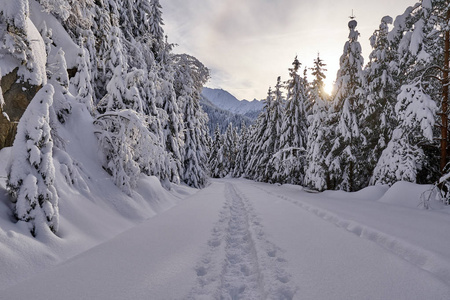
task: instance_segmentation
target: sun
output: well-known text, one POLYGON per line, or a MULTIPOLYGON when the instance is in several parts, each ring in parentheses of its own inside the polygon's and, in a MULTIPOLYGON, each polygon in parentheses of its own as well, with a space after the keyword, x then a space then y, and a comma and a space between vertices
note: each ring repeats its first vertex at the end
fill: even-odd
POLYGON ((334 86, 334 82, 326 81, 325 80, 324 87, 324 91, 327 95, 331 96, 333 92, 334 86))

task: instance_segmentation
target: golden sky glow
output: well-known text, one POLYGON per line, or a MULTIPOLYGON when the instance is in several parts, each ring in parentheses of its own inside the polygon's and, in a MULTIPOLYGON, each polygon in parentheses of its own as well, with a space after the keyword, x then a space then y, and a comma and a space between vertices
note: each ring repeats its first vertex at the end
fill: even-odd
POLYGON ((358 24, 357 30, 361 33, 360 39, 366 64, 371 50, 368 39, 378 27, 383 16, 389 15, 394 18, 417 1, 411 0, 379 0, 375 1, 347 0, 340 1, 332 0, 244 0, 161 0, 165 24, 164 28, 169 37, 169 41, 180 45, 173 51, 188 53, 197 57, 210 69, 212 77, 207 86, 214 88, 223 88, 240 99, 265 99, 268 88, 275 85, 277 76, 281 76, 283 81, 288 79, 288 70, 297 54, 303 67, 311 67, 318 52, 327 65, 326 91, 330 91, 338 69, 343 47, 348 37, 348 22, 353 8, 358 24))

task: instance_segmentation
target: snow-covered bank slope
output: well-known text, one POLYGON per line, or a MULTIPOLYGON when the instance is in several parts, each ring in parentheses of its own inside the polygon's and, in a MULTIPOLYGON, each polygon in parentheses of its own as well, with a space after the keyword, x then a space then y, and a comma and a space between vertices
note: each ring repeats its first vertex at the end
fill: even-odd
POLYGON ((11 148, 5 148, 0 151, 0 289, 7 287, 59 263, 109 239, 145 220, 173 206, 188 194, 193 193, 193 189, 174 186, 171 192, 165 191, 155 177, 142 176, 133 198, 126 196, 113 182, 110 175, 103 170, 91 118, 83 105, 74 105, 71 118, 59 129, 59 138, 65 145, 65 152, 59 150, 54 153, 56 174, 56 188, 59 194, 60 228, 57 236, 51 234, 32 237, 26 224, 13 223, 11 205, 6 190, 6 167, 11 148))
POLYGON ((141 224, 53 269, 6 289, 0 290, 0 294, 7 299, 23 299, 29 297, 36 299, 376 299, 448 299, 450 284, 447 267, 450 261, 448 232, 450 216, 448 208, 432 211, 417 209, 418 191, 428 188, 415 185, 399 185, 387 190, 383 187, 372 187, 357 193, 329 192, 314 194, 306 193, 296 186, 276 186, 239 179, 215 180, 211 186, 189 197, 171 209, 145 221, 141 224), (414 204, 409 206, 395 204, 399 202, 405 203, 408 196, 414 204), (417 253, 426 255, 417 260, 408 258, 417 253), (430 260, 441 268, 428 268, 430 260), (399 201, 386 201, 386 197, 394 197, 399 201))

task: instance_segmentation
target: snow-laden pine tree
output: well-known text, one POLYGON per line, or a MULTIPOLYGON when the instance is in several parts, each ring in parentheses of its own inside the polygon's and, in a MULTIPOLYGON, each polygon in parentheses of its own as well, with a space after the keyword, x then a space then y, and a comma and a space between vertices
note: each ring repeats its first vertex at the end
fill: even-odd
POLYGON ((27 108, 18 125, 18 130, 16 135, 8 168, 7 189, 12 198, 14 214, 18 221, 28 222, 30 231, 33 236, 42 234, 49 229, 55 233, 58 229, 59 216, 58 203, 58 195, 54 185, 55 177, 55 170, 52 157, 53 145, 50 126, 49 108, 52 104, 54 93, 53 85, 47 84, 37 93, 27 108))
POLYGON ((382 152, 386 147, 391 137, 397 122, 394 110, 397 95, 399 91, 398 69, 398 55, 396 49, 392 48, 392 43, 388 40, 389 24, 392 24, 392 17, 386 16, 382 18, 378 31, 377 29, 370 39, 371 45, 373 50, 369 56, 369 62, 365 70, 367 85, 367 98, 364 109, 364 123, 362 129, 367 139, 367 150, 369 166, 371 173, 377 163, 382 152))
POLYGON ((169 179, 171 182, 178 183, 180 182, 180 175, 182 172, 182 163, 184 155, 184 130, 183 115, 178 103, 174 86, 174 68, 171 66, 166 66, 161 69, 156 88, 157 94, 156 105, 164 111, 166 116, 162 125, 162 131, 166 149, 172 156, 173 160, 173 165, 169 179))
POLYGON ((362 150, 366 145, 366 140, 361 129, 361 125, 363 114, 363 107, 365 83, 363 71, 363 58, 361 52, 361 46, 358 41, 359 33, 356 29, 357 22, 352 20, 348 23, 350 32, 349 38, 344 47, 344 52, 340 59, 340 69, 338 70, 335 88, 334 105, 336 124, 336 134, 331 151, 327 158, 330 170, 330 175, 336 182, 336 188, 347 191, 354 191, 363 187, 368 184, 369 176, 367 169, 366 156, 362 150))
POLYGON ((326 99, 326 95, 324 91, 325 67, 326 66, 319 56, 314 62, 314 66, 312 69, 312 73, 315 78, 312 83, 311 92, 310 96, 314 104, 311 113, 308 117, 309 124, 308 129, 308 142, 306 152, 306 160, 304 185, 315 190, 322 191, 327 188, 328 174, 328 167, 324 159, 328 154, 330 150, 329 136, 330 128, 327 127, 328 123, 328 119, 329 103, 326 99))
POLYGON ((22 65, 27 65, 31 68, 29 61, 31 54, 30 42, 28 36, 27 18, 29 17, 29 5, 28 0, 19 0, 15 1, 11 0, 5 5, 7 6, 0 9, 2 21, 6 23, 5 25, 6 32, 3 34, 1 47, 11 53, 14 57, 20 61, 22 65))
POLYGON ((26 81, 32 85, 38 86, 46 84, 45 61, 45 44, 35 27, 29 19, 30 13, 28 0, 8 0, 1 3, 0 10, 0 47, 2 54, 2 61, 8 61, 8 65, 16 64, 18 68, 17 73, 21 80, 26 81))
POLYGON ((305 154, 307 143, 307 130, 308 126, 307 115, 308 98, 307 91, 306 80, 297 73, 301 65, 296 56, 292 64, 294 66, 289 69, 290 79, 286 82, 287 92, 283 119, 280 134, 281 132, 279 150, 275 159, 279 169, 274 172, 272 180, 276 182, 296 184, 303 184, 304 178, 305 158, 305 154))
POLYGON ((155 57, 158 61, 162 61, 164 57, 164 32, 162 25, 164 25, 162 17, 162 7, 159 0, 150 0, 150 4, 151 10, 149 15, 149 19, 148 24, 149 22, 150 33, 153 39, 153 43, 151 49, 155 57))
POLYGON ((123 46, 123 37, 122 33, 118 27, 112 26, 106 35, 105 40, 101 45, 101 49, 99 60, 99 67, 100 71, 98 75, 99 77, 99 81, 97 85, 104 85, 103 89, 99 87, 99 95, 102 95, 98 99, 104 96, 108 82, 112 79, 114 75, 127 72, 128 68, 127 59, 125 50, 123 46))
POLYGON ((444 169, 448 158, 448 106, 449 90, 450 38, 448 24, 450 20, 450 10, 448 1, 440 0, 423 0, 406 9, 404 14, 397 17, 394 23, 394 27, 387 37, 397 47, 398 57, 398 77, 401 85, 406 85, 402 89, 410 89, 415 86, 419 88, 422 94, 427 95, 436 102, 440 121, 435 120, 436 127, 434 131, 435 138, 431 141, 423 136, 421 144, 417 145, 425 155, 416 158, 420 162, 422 171, 417 174, 416 182, 421 183, 430 183, 438 180, 444 169))
POLYGON ((62 21, 64 21, 68 19, 70 15, 71 7, 71 6, 68 0, 39 0, 40 4, 43 6, 44 10, 45 11, 50 13, 56 16, 62 21))
POLYGON ((225 175, 231 174, 235 167, 235 163, 237 152, 237 134, 236 129, 231 122, 228 126, 226 131, 223 137, 222 147, 220 149, 222 160, 222 164, 225 175))
POLYGON ((210 172, 211 177, 216 178, 221 178, 226 176, 227 174, 224 169, 223 162, 223 149, 222 151, 223 143, 223 138, 220 131, 218 124, 214 133, 214 139, 211 146, 208 161, 210 172))
POLYGON ((387 184, 391 185, 398 181, 403 181, 416 182, 419 171, 423 169, 423 162, 425 154, 420 145, 433 140, 433 128, 435 124, 435 116, 437 109, 436 103, 432 100, 430 96, 424 93, 420 83, 414 85, 406 85, 402 86, 395 109, 399 124, 394 131, 391 140, 382 154, 375 169, 371 180, 372 184, 387 184))
POLYGON ((64 123, 68 115, 71 111, 71 106, 70 101, 73 97, 69 91, 69 77, 67 71, 67 67, 64 50, 59 49, 54 57, 49 57, 48 61, 48 65, 47 69, 50 76, 48 83, 52 84, 54 88, 54 97, 53 104, 51 108, 55 113, 57 118, 60 123, 64 123))
POLYGON ((91 72, 90 57, 88 50, 84 47, 82 42, 80 42, 80 48, 77 59, 77 72, 74 77, 70 80, 71 86, 71 91, 78 101, 78 102, 83 103, 88 111, 92 114, 94 113, 93 100, 94 90, 92 86, 91 72))
POLYGON ((249 161, 245 173, 246 178, 252 179, 256 179, 259 173, 262 173, 265 169, 265 164, 264 166, 259 163, 260 159, 263 155, 262 150, 264 142, 262 141, 266 138, 266 134, 270 127, 270 110, 272 106, 272 102, 274 101, 272 88, 269 88, 267 97, 266 97, 264 106, 263 110, 258 117, 254 125, 251 129, 249 137, 249 161))
POLYGON ((239 135, 237 145, 237 150, 236 148, 237 153, 235 161, 235 166, 233 171, 232 174, 233 177, 240 177, 244 175, 248 163, 249 143, 249 131, 244 122, 241 126, 240 134, 239 135))
POLYGON ((207 116, 202 110, 199 103, 202 88, 209 76, 209 71, 198 60, 191 56, 185 54, 176 56, 177 72, 175 78, 175 88, 178 98, 178 102, 183 103, 184 127, 184 146, 183 171, 181 175, 181 179, 190 186, 198 188, 204 187, 207 182, 206 167, 207 159, 207 116))
POLYGON ((257 120, 255 128, 256 133, 252 133, 252 139, 250 143, 252 144, 250 161, 246 173, 251 178, 258 181, 267 182, 279 182, 282 178, 282 172, 280 156, 275 154, 280 150, 280 140, 282 124, 284 116, 284 109, 283 105, 284 99, 282 92, 282 86, 281 77, 278 77, 274 93, 269 89, 264 111, 260 115, 257 120))

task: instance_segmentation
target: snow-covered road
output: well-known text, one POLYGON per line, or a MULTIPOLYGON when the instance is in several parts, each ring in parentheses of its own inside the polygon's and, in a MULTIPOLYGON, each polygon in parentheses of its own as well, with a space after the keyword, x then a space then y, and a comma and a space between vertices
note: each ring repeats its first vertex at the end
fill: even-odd
POLYGON ((401 299, 450 299, 450 254, 445 251, 450 242, 450 214, 407 208, 377 201, 384 194, 377 189, 368 190, 361 194, 332 193, 308 194, 298 187, 269 185, 240 179, 225 179, 215 181, 207 188, 187 198, 171 209, 154 217, 108 241, 56 267, 0 292, 0 299, 401 299))

